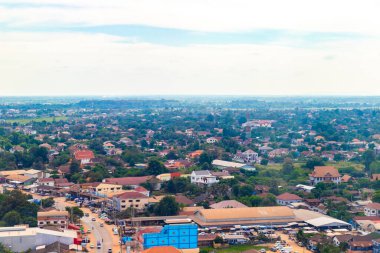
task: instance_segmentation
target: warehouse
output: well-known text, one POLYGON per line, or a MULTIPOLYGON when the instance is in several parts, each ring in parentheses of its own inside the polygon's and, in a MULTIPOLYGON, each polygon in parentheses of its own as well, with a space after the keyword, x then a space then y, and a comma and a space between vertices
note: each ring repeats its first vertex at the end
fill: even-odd
POLYGON ((66 230, 63 232, 59 232, 45 229, 35 228, 30 228, 23 226, 18 227, 4 227, 0 228, 0 243, 14 252, 22 252, 26 251, 30 249, 34 250, 38 247, 49 245, 53 243, 61 243, 66 245, 70 245, 74 243, 74 240, 77 236, 76 231, 70 230, 66 230))
POLYGON ((200 227, 232 227, 236 225, 285 225, 291 222, 296 222, 301 221, 295 215, 292 209, 288 207, 282 206, 275 206, 273 207, 261 207, 239 208, 204 209, 198 211, 191 217, 200 227))
POLYGON ((296 216, 299 220, 301 220, 319 230, 334 229, 351 229, 351 225, 348 223, 338 219, 316 212, 308 210, 300 209, 294 209, 294 212, 296 216))

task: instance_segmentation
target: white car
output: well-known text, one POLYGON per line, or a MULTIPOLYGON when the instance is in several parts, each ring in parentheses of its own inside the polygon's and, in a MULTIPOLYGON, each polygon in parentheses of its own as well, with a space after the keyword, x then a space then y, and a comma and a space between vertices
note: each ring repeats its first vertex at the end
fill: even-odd
POLYGON ((96 221, 96 218, 93 217, 91 220, 94 221, 96 221))

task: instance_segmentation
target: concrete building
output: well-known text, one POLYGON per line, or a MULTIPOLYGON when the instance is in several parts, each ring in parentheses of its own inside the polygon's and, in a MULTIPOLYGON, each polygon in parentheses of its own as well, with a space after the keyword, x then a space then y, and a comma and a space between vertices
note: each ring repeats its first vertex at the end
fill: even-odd
POLYGON ((42 228, 46 226, 55 226, 62 229, 67 229, 69 222, 69 213, 66 211, 57 211, 53 210, 53 211, 42 212, 38 212, 37 214, 37 218, 38 228, 42 228))
POLYGON ((51 244, 56 242, 68 245, 72 245, 74 243, 74 239, 77 238, 77 233, 73 230, 66 230, 63 232, 54 231, 45 229, 37 228, 28 228, 24 226, 18 227, 0 227, 0 243, 6 247, 17 253, 26 251, 30 249, 34 250, 38 247, 51 244))
POLYGON ((380 203, 371 203, 367 204, 364 208, 364 212, 365 216, 380 216, 380 203))
POLYGON ((178 249, 194 249, 198 247, 198 226, 195 224, 175 224, 171 225, 165 225, 159 233, 149 233, 143 234, 143 243, 144 249, 148 249, 153 247, 162 246, 172 246, 178 249))
POLYGON ((277 204, 282 205, 290 205, 290 204, 302 202, 302 198, 294 194, 288 193, 284 193, 276 197, 276 200, 277 204))
POLYGON ((191 174, 191 183, 196 184, 207 185, 211 185, 215 183, 218 183, 219 181, 216 176, 212 175, 212 173, 211 172, 207 170, 202 170, 204 171, 193 171, 191 174))
POLYGON ((341 180, 342 176, 341 175, 335 167, 331 166, 316 166, 313 171, 309 176, 311 184, 314 185, 321 182, 332 182, 338 184, 342 181, 341 180))
POLYGON ((274 206, 270 207, 259 207, 237 208, 206 209, 197 211, 193 217, 191 217, 199 226, 204 227, 232 227, 236 225, 282 225, 287 224, 291 222, 295 222, 300 221, 295 215, 293 210, 288 207, 282 206, 274 206))
POLYGON ((118 211, 123 211, 131 207, 138 210, 142 210, 146 208, 148 205, 149 201, 149 197, 139 192, 135 191, 128 191, 123 193, 113 196, 112 201, 113 199, 113 204, 114 208, 118 211))

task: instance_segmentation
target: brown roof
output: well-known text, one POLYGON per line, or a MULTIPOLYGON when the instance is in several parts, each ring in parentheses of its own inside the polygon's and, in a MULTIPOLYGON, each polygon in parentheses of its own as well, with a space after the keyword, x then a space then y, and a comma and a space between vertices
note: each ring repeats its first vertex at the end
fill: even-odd
POLYGON ((76 160, 89 159, 91 159, 95 157, 93 152, 90 150, 79 150, 74 153, 74 155, 76 160))
POLYGON ((106 183, 116 184, 123 185, 139 185, 146 182, 153 177, 151 176, 142 176, 140 177, 131 177, 113 178, 108 178, 103 181, 106 183))
POLYGON ((376 203, 371 203, 367 204, 366 208, 367 207, 368 208, 380 210, 380 203, 378 203, 374 202, 376 203))
POLYGON ((280 217, 295 217, 293 210, 288 207, 282 206, 274 206, 270 207, 260 207, 240 208, 236 208, 206 209, 198 211, 198 214, 202 216, 207 220, 216 220, 237 219, 261 219, 259 218, 266 219, 274 219, 280 217))
POLYGON ((60 211, 55 210, 51 211, 43 212, 38 212, 37 215, 37 217, 43 217, 60 216, 67 216, 68 218, 69 214, 68 211, 60 211))
POLYGON ((316 166, 315 165, 314 170, 311 175, 314 177, 339 177, 341 176, 337 169, 333 166, 316 166))
POLYGON ((284 193, 276 197, 279 200, 302 200, 302 198, 294 194, 288 193, 284 193))
POLYGON ((221 201, 217 203, 210 205, 210 208, 216 209, 223 208, 247 208, 247 206, 235 200, 224 200, 226 201, 221 201))
POLYGON ((175 198, 176 202, 186 205, 194 205, 194 202, 185 196, 183 195, 179 194, 175 196, 175 198))
POLYGON ((122 199, 137 199, 148 198, 147 196, 139 192, 133 191, 129 191, 119 194, 115 195, 114 197, 122 199))

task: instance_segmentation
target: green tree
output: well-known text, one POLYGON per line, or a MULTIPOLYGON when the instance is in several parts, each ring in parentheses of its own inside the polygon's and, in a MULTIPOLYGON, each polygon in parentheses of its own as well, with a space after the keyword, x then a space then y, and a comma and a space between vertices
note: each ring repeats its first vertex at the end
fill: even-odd
POLYGON ((55 203, 54 199, 51 197, 48 198, 40 200, 43 202, 41 203, 43 208, 45 208, 52 207, 55 203))
POLYGON ((77 221, 83 217, 84 216, 84 212, 78 207, 77 206, 73 207, 68 207, 64 208, 69 212, 70 218, 71 219, 75 221, 77 221))
POLYGON ((166 216, 177 215, 180 209, 179 204, 178 204, 173 196, 166 196, 155 206, 154 211, 154 213, 159 216, 166 216))
POLYGON ((362 156, 362 159, 365 166, 365 170, 368 171, 370 170, 370 167, 371 163, 375 161, 376 160, 376 156, 374 151, 369 149, 365 151, 362 156))
POLYGON ((6 225, 11 226, 17 225, 21 223, 21 216, 19 212, 15 211, 9 211, 4 215, 2 219, 6 224, 6 225))
POLYGON ((149 175, 158 175, 167 172, 167 170, 163 164, 159 161, 155 159, 153 159, 149 161, 148 165, 147 170, 146 170, 149 175))

